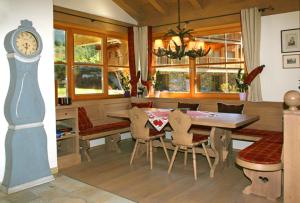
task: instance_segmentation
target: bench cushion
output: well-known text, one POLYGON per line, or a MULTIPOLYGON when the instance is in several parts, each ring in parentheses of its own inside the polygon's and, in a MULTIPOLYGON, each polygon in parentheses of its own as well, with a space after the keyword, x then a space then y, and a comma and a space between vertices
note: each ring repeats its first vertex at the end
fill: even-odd
POLYGON ((122 121, 118 122, 112 123, 100 125, 80 131, 79 134, 82 136, 84 136, 98 133, 110 131, 125 128, 130 127, 130 122, 126 121, 122 121))
POLYGON ((87 113, 84 107, 79 107, 78 110, 78 121, 79 131, 83 131, 87 129, 93 128, 93 124, 92 123, 87 115, 87 113))
POLYGON ((282 137, 283 133, 281 132, 276 131, 262 130, 254 129, 242 128, 244 129, 233 130, 233 134, 245 135, 246 136, 260 137, 265 138, 265 137, 276 136, 282 137))
POLYGON ((181 109, 186 109, 190 110, 197 111, 197 110, 199 106, 199 104, 188 103, 184 103, 178 102, 178 107, 179 109, 183 108, 181 109))
POLYGON ((134 108, 132 107, 145 108, 152 108, 153 107, 153 103, 151 101, 149 102, 135 103, 131 103, 131 107, 134 108))
POLYGON ((238 157, 240 159, 249 162, 257 164, 277 164, 281 162, 282 143, 281 145, 281 143, 267 142, 269 141, 260 140, 239 152, 238 157))
POLYGON ((238 105, 232 105, 221 103, 217 103, 218 107, 218 112, 225 113, 230 113, 241 114, 243 110, 244 104, 238 105))

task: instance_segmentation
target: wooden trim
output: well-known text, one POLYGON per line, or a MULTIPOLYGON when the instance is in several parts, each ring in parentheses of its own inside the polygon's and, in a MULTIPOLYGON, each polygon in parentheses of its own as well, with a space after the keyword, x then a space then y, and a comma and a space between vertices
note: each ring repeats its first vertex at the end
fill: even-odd
POLYGON ((91 22, 98 21, 102 23, 109 24, 116 26, 127 27, 133 26, 133 24, 108 18, 87 13, 62 7, 54 5, 53 8, 54 15, 56 13, 60 13, 64 15, 67 15, 75 17, 87 19, 91 21, 91 22))
MULTIPOLYGON (((202 36, 206 35, 217 34, 221 34, 235 32, 241 32, 241 26, 240 22, 236 23, 233 23, 221 25, 215 26, 198 28, 193 30, 192 35, 202 36)), ((155 32, 155 29, 153 29, 153 41, 156 39, 161 38, 164 36, 167 31, 167 28, 165 31, 155 32)))
POLYGON ((114 37, 122 39, 127 40, 127 33, 120 33, 112 31, 102 30, 101 30, 98 28, 88 27, 80 25, 73 23, 69 23, 57 21, 54 21, 54 28, 63 29, 69 29, 82 30, 97 33, 104 35, 108 35, 110 37, 114 37))
POLYGON ((277 171, 282 169, 283 168, 283 164, 281 162, 277 164, 259 164, 248 162, 238 158, 236 158, 236 163, 241 166, 248 169, 260 171, 277 171))
POLYGON ((58 173, 58 167, 53 167, 55 168, 50 168, 50 171, 52 175, 54 175, 58 173))

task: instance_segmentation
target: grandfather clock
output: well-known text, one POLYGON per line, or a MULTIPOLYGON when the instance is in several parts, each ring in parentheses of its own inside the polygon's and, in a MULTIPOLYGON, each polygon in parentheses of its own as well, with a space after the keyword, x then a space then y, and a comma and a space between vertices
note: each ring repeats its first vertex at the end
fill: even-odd
POLYGON ((2 187, 8 194, 51 181, 54 179, 50 171, 47 152, 47 138, 43 123, 45 112, 45 107, 39 87, 37 74, 38 64, 42 48, 42 41, 40 36, 32 26, 32 22, 27 20, 22 20, 20 25, 17 29, 13 30, 6 35, 4 43, 10 68, 10 84, 5 103, 5 109, 4 111, 6 119, 9 125, 5 142, 6 162, 4 178, 2 183, 2 187))

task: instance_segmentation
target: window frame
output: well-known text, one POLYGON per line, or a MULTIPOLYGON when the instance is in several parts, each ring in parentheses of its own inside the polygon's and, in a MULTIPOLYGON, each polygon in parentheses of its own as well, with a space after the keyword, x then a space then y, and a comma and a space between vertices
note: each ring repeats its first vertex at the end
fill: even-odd
MULTIPOLYGON (((79 26, 71 24, 67 24, 59 22, 54 22, 54 29, 64 30, 66 33, 66 53, 67 75, 67 91, 68 97, 71 97, 73 101, 90 100, 100 99, 119 98, 123 98, 124 96, 123 94, 109 95, 108 92, 108 67, 109 69, 107 54, 107 38, 116 38, 128 41, 128 36, 124 33, 109 32, 105 31, 103 32, 99 32, 99 29, 87 28, 88 27, 79 26), (75 94, 75 87, 74 68, 77 63, 74 62, 74 34, 78 34, 94 36, 102 38, 103 54, 103 64, 87 64, 90 65, 94 65, 98 67, 103 66, 103 93, 87 94, 75 94)), ((80 63, 80 65, 85 65, 85 63, 80 63)), ((129 65, 125 67, 129 68, 129 65)))

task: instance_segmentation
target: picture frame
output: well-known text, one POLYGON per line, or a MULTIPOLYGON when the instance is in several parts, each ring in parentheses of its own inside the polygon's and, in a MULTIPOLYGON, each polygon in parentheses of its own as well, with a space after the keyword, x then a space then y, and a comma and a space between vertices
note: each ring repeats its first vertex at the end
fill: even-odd
POLYGON ((283 57, 283 68, 286 69, 296 68, 300 68, 300 54, 292 54, 290 55, 285 55, 281 56, 283 57))
POLYGON ((296 29, 281 30, 281 52, 284 53, 296 52, 300 52, 300 28, 294 28, 296 29))

